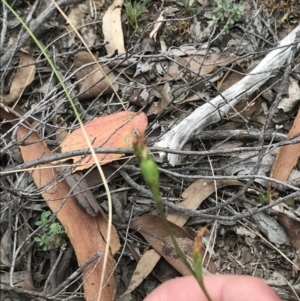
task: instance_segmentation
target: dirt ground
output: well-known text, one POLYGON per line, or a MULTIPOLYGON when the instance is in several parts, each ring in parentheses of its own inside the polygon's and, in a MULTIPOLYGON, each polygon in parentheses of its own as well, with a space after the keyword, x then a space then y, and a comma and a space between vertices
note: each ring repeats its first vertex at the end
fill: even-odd
POLYGON ((1 212, 0 231, 0 300, 95 300, 103 274, 102 300, 142 300, 163 281, 191 273, 176 254, 151 193, 142 176, 132 149, 132 141, 145 135, 145 141, 159 167, 161 200, 172 230, 188 262, 192 262, 193 242, 199 230, 207 228, 211 234, 204 236, 202 250, 204 273, 251 275, 263 279, 284 301, 300 300, 300 174, 299 170, 300 98, 299 39, 300 4, 297 0, 282 1, 180 0, 150 1, 60 0, 55 3, 44 0, 2 2, 1 10, 0 66, 1 70, 0 119, 1 140, 0 195, 1 212), (97 167, 77 118, 80 117, 101 167, 97 167), (112 218, 111 243, 107 244, 110 213, 112 218), (25 22, 40 45, 34 40, 17 16, 25 22), (102 168, 106 181, 98 172, 102 168))

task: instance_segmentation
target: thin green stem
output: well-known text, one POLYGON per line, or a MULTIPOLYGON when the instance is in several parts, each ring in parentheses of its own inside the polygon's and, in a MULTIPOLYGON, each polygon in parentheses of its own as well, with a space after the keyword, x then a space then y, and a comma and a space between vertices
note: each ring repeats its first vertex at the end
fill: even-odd
POLYGON ((178 256, 179 256, 181 260, 184 264, 189 270, 196 279, 199 285, 208 301, 212 301, 212 300, 206 288, 203 280, 202 265, 202 259, 200 258, 199 262, 194 262, 195 266, 195 271, 188 262, 185 255, 184 254, 180 248, 177 242, 169 223, 165 216, 162 204, 159 194, 158 198, 152 191, 156 204, 165 227, 172 241, 174 247, 178 256), (198 268, 200 272, 198 274, 196 271, 197 267, 198 268))
POLYGON ((165 227, 170 237, 177 254, 183 263, 188 269, 194 277, 195 277, 208 301, 212 301, 209 294, 206 289, 203 279, 202 266, 202 259, 200 253, 200 247, 196 248, 194 247, 193 257, 194 263, 194 269, 192 268, 178 244, 168 221, 164 213, 159 188, 159 173, 158 168, 142 138, 138 136, 138 141, 134 143, 134 152, 139 163, 140 168, 142 174, 152 193, 161 217, 163 221, 165 227))
POLYGON ((155 197, 154 198, 155 201, 161 217, 163 221, 165 227, 170 237, 176 251, 181 260, 191 273, 192 275, 196 277, 195 271, 193 269, 187 260, 186 257, 180 248, 175 237, 168 221, 165 216, 161 200, 159 195, 159 198, 155 197))

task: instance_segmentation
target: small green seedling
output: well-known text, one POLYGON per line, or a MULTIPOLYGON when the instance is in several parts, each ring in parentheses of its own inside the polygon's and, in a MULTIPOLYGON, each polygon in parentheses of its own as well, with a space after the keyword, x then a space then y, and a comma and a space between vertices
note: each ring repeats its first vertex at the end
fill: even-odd
POLYGON ((267 193, 259 193, 258 198, 259 204, 260 202, 263 206, 264 205, 269 203, 269 194, 267 193))
POLYGON ((179 246, 164 213, 160 195, 159 182, 159 173, 157 165, 155 161, 154 161, 150 152, 146 145, 143 137, 139 137, 135 143, 133 144, 134 152, 138 161, 141 171, 145 181, 149 187, 153 195, 154 200, 159 211, 161 217, 163 221, 165 228, 170 236, 172 242, 177 254, 183 263, 189 270, 196 279, 208 301, 212 301, 212 300, 204 285, 202 269, 202 257, 200 251, 201 247, 200 237, 204 236, 207 233, 200 233, 198 238, 199 239, 195 241, 193 253, 194 268, 192 268, 183 252, 182 251, 179 246))
POLYGON ((223 26, 224 26, 221 32, 224 36, 224 34, 228 34, 230 29, 233 25, 235 22, 239 21, 242 15, 243 11, 243 7, 239 5, 233 3, 232 0, 216 0, 217 6, 214 10, 213 12, 214 14, 212 20, 219 23, 223 26))
POLYGON ((132 0, 127 0, 124 4, 125 8, 125 12, 128 21, 131 26, 136 29, 138 28, 137 21, 137 20, 141 14, 143 14, 146 10, 146 6, 148 2, 148 0, 136 1, 137 0, 131 1, 132 0))
POLYGON ((34 240, 36 242, 42 247, 44 251, 46 251, 50 249, 54 249, 60 247, 65 241, 65 233, 64 229, 61 224, 57 221, 51 222, 50 219, 52 217, 52 213, 49 211, 44 211, 41 215, 40 220, 39 220, 34 224, 37 226, 43 225, 42 229, 42 233, 39 237, 35 237, 34 240))
POLYGON ((270 192, 260 192, 258 195, 258 201, 263 205, 269 204, 272 199, 273 193, 273 191, 268 191, 270 192))
POLYGON ((289 198, 286 203, 287 203, 288 206, 293 207, 295 204, 295 199, 293 198, 289 198))
POLYGON ((195 0, 181 0, 180 3, 180 4, 183 8, 186 13, 189 14, 193 14, 197 12, 197 1, 195 0))

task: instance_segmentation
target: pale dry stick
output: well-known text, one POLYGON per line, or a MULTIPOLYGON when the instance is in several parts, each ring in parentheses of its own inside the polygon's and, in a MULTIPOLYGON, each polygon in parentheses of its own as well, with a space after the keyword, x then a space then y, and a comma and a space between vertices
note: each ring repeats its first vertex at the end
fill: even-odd
MULTIPOLYGON (((233 85, 223 93, 198 108, 170 131, 165 134, 155 145, 162 147, 168 147, 172 149, 181 149, 188 140, 196 131, 204 128, 211 124, 218 122, 230 109, 242 101, 246 99, 264 83, 271 77, 273 76, 278 69, 284 65, 293 49, 293 44, 297 42, 297 34, 300 30, 300 25, 298 25, 292 32, 279 43, 279 47, 272 51, 260 62, 258 66, 245 77, 237 83, 233 85)), ((168 154, 168 159, 171 165, 176 165, 179 161, 179 155, 169 155, 168 154)))
MULTIPOLYGON (((108 202, 108 225, 106 242, 104 256, 103 265, 97 301, 101 300, 102 289, 103 287, 106 268, 109 252, 111 236, 112 216, 112 201, 109 187, 105 176, 100 164, 98 160, 94 149, 89 139, 81 119, 77 117, 77 118, 86 140, 89 148, 91 150, 92 156, 94 160, 98 170, 100 174, 107 194, 108 202)), ((104 72, 100 65, 97 61, 87 45, 80 34, 70 20, 61 9, 54 0, 51 0, 61 14, 70 25, 73 30, 86 48, 89 53, 103 74, 119 100, 126 112, 127 111, 121 99, 113 85, 104 72)), ((75 105, 73 109, 76 110, 75 105)))
MULTIPOLYGON (((17 231, 14 231, 13 247, 13 251, 12 258, 11 267, 9 277, 10 286, 14 286, 13 281, 13 272, 16 262, 18 252, 17 252, 19 248, 17 248, 17 231)), ((19 215, 17 215, 15 221, 15 229, 19 228, 18 227, 18 221, 19 215)), ((22 246, 22 243, 21 244, 22 246)))
MULTIPOLYGON (((8 17, 7 9, 4 3, 3 2, 3 6, 2 21, 2 27, 0 39, 0 49, 2 49, 4 44, 6 34, 7 30, 7 15, 8 17)), ((4 85, 4 82, 3 83, 4 85)))
POLYGON ((300 301, 300 298, 290 282, 285 278, 287 277, 284 277, 281 273, 280 276, 282 276, 282 277, 286 282, 288 286, 289 286, 291 290, 295 295, 298 300, 299 301, 300 301))
POLYGON ((64 253, 63 251, 62 253, 62 247, 64 248, 62 245, 60 253, 51 269, 47 279, 46 279, 43 291, 43 293, 47 294, 47 290, 51 280, 52 279, 56 269, 64 253))

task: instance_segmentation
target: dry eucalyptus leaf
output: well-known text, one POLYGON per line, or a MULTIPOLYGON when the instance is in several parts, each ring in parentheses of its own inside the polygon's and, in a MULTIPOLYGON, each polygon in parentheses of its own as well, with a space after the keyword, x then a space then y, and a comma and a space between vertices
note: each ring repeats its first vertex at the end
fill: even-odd
MULTIPOLYGON (((182 78, 184 74, 182 71, 183 68, 187 67, 189 68, 190 67, 185 58, 183 58, 179 56, 174 56, 174 62, 171 63, 168 68, 166 66, 163 70, 162 68, 159 73, 165 73, 162 78, 157 78, 157 82, 163 81, 166 80, 174 80, 174 79, 178 80, 182 79, 182 78)), ((160 67, 159 63, 156 67, 160 67)))
POLYGON ((108 9, 103 17, 103 23, 102 27, 104 38, 107 43, 105 46, 108 54, 112 54, 116 52, 119 54, 125 53, 124 39, 123 35, 121 17, 121 9, 123 4, 123 0, 115 0, 111 6, 108 9))
MULTIPOLYGON (((86 133, 93 147, 112 148, 127 148, 132 147, 132 142, 134 141, 136 132, 143 136, 147 126, 148 121, 146 116, 143 112, 137 113, 124 111, 97 118, 84 125, 86 133)), ((81 128, 78 128, 71 133, 61 144, 61 151, 66 152, 89 148, 88 144, 81 128)), ((72 157, 76 166, 76 170, 83 170, 89 168, 95 164, 93 157, 90 155, 85 156, 76 156, 72 157)), ((109 153, 105 154, 96 154, 97 158, 102 165, 109 163, 123 156, 123 154, 117 153, 109 153)))
POLYGON ((150 97, 150 96, 149 92, 145 89, 135 89, 132 94, 131 94, 129 99, 130 103, 140 107, 146 107, 149 101, 150 97))
POLYGON ((171 101, 168 93, 171 91, 170 86, 168 82, 161 88, 157 87, 156 87, 152 89, 154 94, 157 97, 161 99, 159 100, 161 101, 152 103, 152 104, 147 113, 148 116, 155 114, 159 114, 165 109, 168 107, 171 101))
MULTIPOLYGON (((190 185, 182 194, 184 201, 178 204, 178 206, 189 209, 196 210, 207 197, 211 195, 214 191, 227 186, 243 186, 242 182, 235 180, 218 180, 216 181, 199 179, 190 185)), ((167 219, 177 225, 182 227, 186 223, 189 218, 188 216, 182 213, 178 212, 173 212, 168 215, 167 219)))
MULTIPOLYGON (((296 144, 292 144, 284 146, 280 148, 273 165, 271 170, 270 177, 274 178, 281 181, 286 181, 288 178, 292 170, 296 165, 299 159, 300 155, 300 143, 296 144)), ((300 134, 300 110, 298 110, 298 113, 295 119, 292 127, 288 135, 288 138, 291 138, 295 136, 300 134)))
POLYGON ((150 264, 149 266, 149 261, 150 263, 153 259, 157 262, 161 257, 155 250, 151 249, 147 251, 146 251, 140 259, 137 265, 132 277, 129 285, 126 291, 123 295, 126 295, 130 293, 152 272, 153 268, 154 267, 150 264))
POLYGON ((209 74, 218 67, 218 60, 220 56, 220 54, 216 53, 212 53, 212 54, 205 56, 200 55, 194 56, 191 58, 185 58, 186 60, 190 65, 191 70, 192 70, 198 75, 204 75, 209 74))
POLYGON ((49 78, 42 82, 40 86, 33 90, 35 92, 42 93, 40 94, 45 94, 55 89, 56 82, 55 84, 55 78, 53 77, 49 77, 49 78))
MULTIPOLYGON (((117 83, 115 83, 115 77, 108 66, 101 66, 102 70, 101 71, 96 63, 88 66, 76 72, 75 76, 78 81, 78 84, 80 88, 78 99, 83 100, 96 97, 100 94, 110 94, 118 90, 119 87, 117 83)), ((86 64, 94 62, 97 60, 97 56, 93 57, 87 52, 82 51, 77 54, 74 58, 74 69, 77 69, 81 67, 86 64)))
MULTIPOLYGON (((24 283, 25 282, 29 283, 32 282, 32 277, 30 272, 25 270, 21 270, 23 271, 14 271, 12 278, 12 280, 13 284, 17 287, 23 287, 24 283)), ((10 273, 3 271, 1 271, 0 277, 2 282, 6 284, 9 284, 10 282, 10 273)))
POLYGON ((222 92, 226 90, 239 81, 243 78, 245 77, 245 72, 243 68, 239 65, 234 65, 224 76, 220 82, 218 83, 217 88, 220 92, 222 92))
MULTIPOLYGON (((75 28, 79 28, 78 30, 80 33, 83 39, 88 46, 89 47, 93 46, 93 45, 96 40, 97 36, 95 32, 95 28, 92 26, 85 26, 94 22, 96 22, 95 21, 91 15, 90 1, 89 0, 85 0, 84 2, 73 7, 68 15, 69 23, 71 23, 75 28)), ((68 46, 71 47, 75 42, 76 33, 73 30, 71 26, 68 26, 69 31, 68 42, 68 46)), ((100 7, 96 8, 100 9, 100 7)))
POLYGON ((194 55, 190 57, 174 57, 175 62, 172 62, 167 72, 163 77, 158 79, 159 81, 179 79, 184 79, 188 80, 193 77, 198 76, 203 76, 209 74, 213 71, 220 66, 224 66, 228 64, 233 60, 230 58, 226 59, 223 54, 219 53, 213 53, 209 55, 194 55))
MULTIPOLYGON (((76 199, 70 193, 70 188, 66 181, 59 179, 59 174, 55 168, 48 165, 49 168, 42 168, 38 166, 30 173, 37 187, 43 190, 42 196, 51 210, 57 212, 57 217, 63 226, 74 248, 79 266, 83 264, 98 252, 103 255, 106 244, 107 219, 99 213, 96 217, 89 216, 77 203, 76 199)), ((27 162, 51 156, 52 152, 47 148, 41 138, 37 133, 26 127, 20 126, 17 132, 17 137, 20 142, 25 139, 28 145, 24 146, 20 146, 20 148, 24 162, 27 162)), ((83 286, 86 300, 90 300, 94 299, 99 290, 99 286, 102 270, 104 255, 97 264, 93 263, 83 270, 83 286)), ((102 290, 103 300, 111 301, 114 300, 116 283, 112 274, 115 267, 115 262, 112 254, 109 253, 104 282, 108 284, 102 290)), ((113 235, 110 245, 113 254, 119 249, 119 242, 117 235, 113 235)), ((117 233, 113 226, 112 231, 117 233)))
MULTIPOLYGON (((130 228, 138 231, 155 250, 158 253, 166 259, 177 271, 183 275, 190 275, 190 272, 187 267, 183 264, 181 260, 177 254, 166 229, 161 218, 157 216, 153 215, 147 215, 147 214, 139 217, 132 221, 130 225, 130 228)), ((184 253, 187 257, 191 259, 193 246, 193 241, 190 235, 184 230, 173 223, 169 223, 170 226, 179 246, 184 253)))
POLYGON ((292 77, 290 77, 289 80, 289 84, 288 91, 289 97, 283 98, 278 106, 278 109, 282 109, 285 113, 292 111, 293 109, 297 104, 300 100, 300 89, 298 81, 296 80, 292 77))
POLYGON ((6 255, 6 251, 5 250, 2 246, 2 243, 0 246, 0 264, 2 269, 5 268, 10 268, 10 262, 7 257, 6 255))
POLYGON ((15 76, 12 82, 9 94, 3 97, 3 102, 7 104, 9 104, 17 100, 23 93, 26 87, 30 85, 33 81, 35 77, 36 69, 35 60, 33 56, 29 53, 26 51, 21 49, 19 67, 15 76), (24 65, 29 65, 25 67, 20 67, 24 65))
MULTIPOLYGON (((70 192, 70 187, 60 174, 55 167, 46 164, 41 167, 40 165, 30 172, 37 188, 42 190, 41 194, 47 204, 52 211, 57 213, 57 218, 61 223, 70 239, 75 251, 79 266, 81 266, 98 253, 103 255, 106 245, 108 223, 104 215, 99 214, 95 217, 88 215, 78 204, 76 200, 70 192)), ((26 127, 23 125, 18 126, 17 135, 18 141, 25 141, 29 143, 20 147, 24 162, 32 161, 54 155, 46 146, 42 139, 29 123, 25 121, 26 127)), ((107 258, 107 262, 105 276, 104 280, 106 284, 102 291, 103 300, 111 301, 115 299, 116 285, 115 279, 112 274, 116 264, 112 256, 119 250, 120 244, 117 233, 113 225, 110 243, 111 252, 107 258)), ((82 272, 85 300, 94 300, 99 291, 100 278, 103 273, 102 269, 104 256, 100 256, 98 261, 95 261, 84 269, 82 272)), ((9 121, 10 123, 15 124, 15 114, 6 112, 0 107, 1 116, 9 121)))

